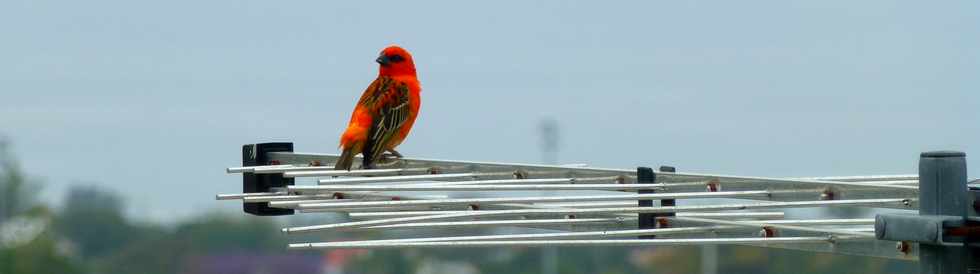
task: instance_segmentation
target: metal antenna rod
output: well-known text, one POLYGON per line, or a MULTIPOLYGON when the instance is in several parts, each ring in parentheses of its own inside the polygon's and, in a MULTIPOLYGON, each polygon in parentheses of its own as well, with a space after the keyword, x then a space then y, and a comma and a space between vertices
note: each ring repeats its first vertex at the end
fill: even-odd
POLYGON ((522 215, 545 214, 580 214, 603 213, 659 213, 697 211, 730 210, 770 208, 789 208, 796 207, 858 205, 903 204, 909 204, 912 199, 859 199, 854 200, 807 201, 801 202, 778 202, 739 204, 717 205, 679 206, 657 207, 593 208, 585 209, 527 209, 480 211, 456 214, 447 214, 428 216, 421 216, 342 223, 286 228, 282 229, 285 233, 318 231, 343 228, 350 228, 421 221, 440 220, 473 217, 509 216, 522 215))
POLYGON ((856 232, 847 230, 827 228, 819 228, 807 227, 785 224, 779 224, 771 222, 754 222, 731 221, 711 219, 686 217, 674 217, 679 220, 696 222, 714 224, 719 224, 740 226, 758 228, 764 228, 768 227, 806 232, 827 233, 834 234, 860 236, 865 237, 874 237, 874 233, 860 232, 856 232))
POLYGON ((793 179, 805 180, 828 181, 853 182, 863 182, 882 181, 905 180, 912 180, 916 181, 920 178, 917 174, 903 174, 899 175, 881 175, 859 176, 831 176, 817 177, 795 178, 790 178, 793 179))
POLYGON ((331 185, 309 186, 288 186, 289 192, 314 192, 355 191, 512 191, 573 190, 588 190, 619 191, 649 189, 661 189, 665 187, 665 184, 527 184, 505 185, 460 185, 431 184, 427 185, 331 185))
POLYGON ((394 176, 376 177, 354 178, 323 179, 319 180, 319 184, 324 185, 331 184, 354 183, 390 182, 417 181, 423 181, 472 177, 480 175, 476 173, 454 173, 452 174, 436 174, 416 175, 394 176))
POLYGON ((365 176, 369 175, 373 176, 382 175, 399 175, 405 173, 411 173, 424 172, 428 170, 427 168, 409 168, 405 169, 401 168, 395 169, 379 169, 357 170, 325 170, 303 171, 288 171, 283 173, 283 177, 289 178, 302 177, 316 177, 339 176, 365 176))
MULTIPOLYGON (((452 214, 470 213, 474 211, 404 211, 392 212, 352 212, 347 214, 353 219, 376 219, 421 216, 427 216, 452 214)), ((709 218, 783 218, 784 212, 683 212, 676 215, 679 216, 704 217, 709 218)), ((628 216, 622 216, 620 217, 636 219, 635 213, 628 216)), ((309 211, 317 212, 317 210, 302 210, 309 211)))
MULTIPOLYGON (((361 228, 357 230, 409 229, 422 228, 426 229, 433 228, 456 227, 474 227, 497 226, 526 226, 541 227, 560 226, 582 224, 598 224, 611 223, 622 224, 636 221, 636 217, 618 217, 614 218, 592 218, 570 219, 547 219, 517 220, 491 220, 469 221, 439 222, 425 222, 375 226, 361 228)), ((816 220, 761 220, 741 221, 742 223, 751 224, 763 224, 810 225, 814 226, 829 225, 874 225, 874 219, 818 219, 816 220)), ((746 225, 743 227, 759 227, 746 225)))
POLYGON ((266 165, 264 166, 256 166, 234 167, 230 167, 226 169, 227 174, 228 173, 249 173, 254 172, 255 169, 260 168, 272 169, 275 168, 282 168, 293 167, 293 165, 266 165))
POLYGON ((626 218, 618 218, 590 218, 568 219, 547 219, 515 220, 491 220, 469 221, 447 222, 430 222, 410 223, 365 227, 357 230, 381 230, 405 228, 423 228, 427 229, 432 228, 463 227, 480 227, 503 226, 528 226, 539 227, 560 226, 582 224, 611 223, 622 223, 629 220, 626 218))
POLYGON ((246 197, 258 197, 273 196, 286 195, 289 193, 285 191, 279 192, 264 192, 248 193, 226 194, 220 194, 216 195, 216 200, 240 200, 246 197))
POLYGON ((452 199, 421 200, 401 201, 378 201, 335 203, 313 204, 299 204, 298 209, 341 209, 365 207, 385 207, 408 206, 439 206, 463 204, 511 203, 551 202, 572 201, 604 201, 649 199, 653 200, 660 199, 705 198, 726 198, 756 196, 767 196, 771 192, 764 190, 760 191, 741 191, 719 192, 705 192, 649 194, 606 195, 590 196, 539 197, 492 198, 474 198, 452 199))
POLYGON ((323 249, 378 248, 433 247, 522 247, 545 246, 668 246, 715 244, 776 244, 799 243, 833 243, 841 241, 868 239, 863 237, 847 236, 827 236, 825 237, 782 237, 760 238, 729 238, 707 239, 626 239, 604 240, 539 240, 517 241, 467 241, 445 242, 421 242, 348 244, 343 242, 317 243, 289 244, 289 249, 323 249))
POLYGON ((625 237, 645 235, 664 235, 698 233, 709 232, 720 230, 744 228, 742 227, 729 225, 724 226, 685 227, 677 228, 643 229, 625 230, 603 231, 571 232, 541 233, 523 234, 495 235, 465 236, 443 237, 415 238, 410 238, 379 240, 351 241, 346 241, 343 243, 352 244, 400 243, 409 242, 433 242, 456 241, 475 241, 498 240, 528 240, 551 239, 579 238, 584 237, 625 237))
POLYGON ((465 236, 444 237, 410 238, 379 240, 351 241, 344 242, 350 244, 382 243, 417 242, 456 241, 514 240, 564 239, 569 238, 594 237, 624 237, 648 235, 665 235, 687 233, 697 233, 746 228, 759 228, 770 227, 790 230, 858 236, 872 238, 875 234, 851 230, 805 227, 799 227, 790 225, 758 223, 747 223, 728 221, 731 225, 720 225, 695 227, 618 230, 604 231, 570 232, 543 233, 497 235, 465 236))

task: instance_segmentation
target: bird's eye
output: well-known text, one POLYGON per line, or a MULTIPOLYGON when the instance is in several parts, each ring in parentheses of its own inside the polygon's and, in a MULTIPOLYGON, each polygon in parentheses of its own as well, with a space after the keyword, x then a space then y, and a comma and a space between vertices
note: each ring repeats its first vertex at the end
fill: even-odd
POLYGON ((393 55, 388 57, 391 62, 400 62, 404 60, 404 58, 400 55, 393 55))

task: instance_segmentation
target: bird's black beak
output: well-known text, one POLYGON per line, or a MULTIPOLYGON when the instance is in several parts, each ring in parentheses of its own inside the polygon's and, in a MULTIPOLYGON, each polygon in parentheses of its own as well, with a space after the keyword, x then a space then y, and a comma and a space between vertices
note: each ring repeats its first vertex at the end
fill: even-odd
POLYGON ((391 62, 390 58, 389 57, 385 55, 380 55, 375 61, 383 66, 386 66, 390 64, 391 62))

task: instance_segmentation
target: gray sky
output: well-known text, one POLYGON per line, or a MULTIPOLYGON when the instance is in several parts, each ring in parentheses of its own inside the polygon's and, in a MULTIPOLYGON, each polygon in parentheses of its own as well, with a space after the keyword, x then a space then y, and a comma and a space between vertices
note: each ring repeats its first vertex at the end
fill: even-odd
POLYGON ((669 164, 688 171, 764 176, 792 176, 915 173, 918 151, 953 148, 968 152, 973 178, 980 169, 980 79, 980 1, 913 2, 877 1, 647 1, 634 3, 497 1, 483 3, 327 1, 74 1, 6 0, 0 6, 0 131, 12 138, 26 169, 46 182, 45 198, 59 201, 70 184, 81 182, 103 184, 127 195, 133 212, 154 221, 191 216, 206 208, 237 210, 235 203, 213 201, 214 194, 240 191, 240 177, 224 174, 224 168, 240 164, 240 144, 265 141, 295 141, 298 151, 336 152, 337 139, 358 96, 376 75, 375 57, 383 46, 396 42, 413 51, 423 87, 423 108, 413 133, 399 151, 414 157, 516 162, 540 162, 537 121, 548 116, 559 120, 562 133, 560 161, 623 168, 669 164))

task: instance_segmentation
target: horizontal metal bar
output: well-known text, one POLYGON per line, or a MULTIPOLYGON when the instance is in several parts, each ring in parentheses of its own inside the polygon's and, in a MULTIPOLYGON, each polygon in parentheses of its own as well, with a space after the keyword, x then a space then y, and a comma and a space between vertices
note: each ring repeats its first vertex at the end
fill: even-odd
POLYGON ((513 216, 540 214, 577 214, 622 213, 657 213, 702 211, 777 208, 809 207, 818 206, 850 206, 873 205, 896 203, 901 204, 908 204, 912 198, 906 199, 874 199, 786 202, 754 203, 744 204, 708 205, 684 206, 647 207, 601 208, 591 208, 583 209, 567 208, 545 209, 526 209, 479 211, 455 214, 446 214, 426 216, 420 216, 374 220, 359 221, 343 223, 284 228, 283 232, 287 233, 300 232, 310 232, 344 228, 354 228, 381 225, 413 222, 455 219, 459 218, 513 216))
POLYGON ((304 177, 314 177, 337 176, 362 176, 373 175, 371 176, 380 175, 400 175, 406 173, 414 173, 426 171, 428 169, 422 168, 413 168, 411 169, 399 168, 393 169, 379 169, 357 170, 322 170, 300 171, 288 171, 283 173, 283 177, 289 178, 304 177))
MULTIPOLYGON (((427 216, 449 214, 456 214, 472 212, 474 211, 399 211, 395 212, 352 212, 347 215, 354 219, 368 219, 391 218, 417 216, 427 216)), ((784 212, 684 212, 676 214, 679 216, 704 217, 709 218, 773 218, 775 219, 784 217, 784 212)), ((631 218, 636 218, 634 214, 631 218)), ((315 212, 317 210, 310 210, 315 212)))
POLYGON ((767 196, 770 192, 764 191, 707 192, 656 194, 637 194, 581 196, 546 197, 467 198, 428 200, 394 201, 375 201, 336 203, 313 204, 299 204, 298 209, 343 209, 365 207, 387 207, 410 206, 438 206, 468 204, 507 203, 531 203, 535 202, 592 201, 638 200, 680 199, 693 198, 730 198, 752 196, 767 196))
MULTIPOLYGON (((333 200, 296 200, 294 201, 279 201, 269 202, 269 207, 279 208, 292 209, 297 209, 298 204, 324 202, 335 201, 333 200)), ((298 212, 301 213, 310 213, 308 212, 298 212)), ((326 212, 325 210, 321 212, 326 212)))
POLYGON ((435 237, 391 239, 379 240, 348 241, 342 242, 346 244, 367 244, 390 243, 421 242, 460 241, 514 240, 566 239, 571 238, 598 237, 625 237, 647 235, 665 235, 699 233, 710 232, 719 230, 739 228, 739 226, 730 226, 712 226, 650 229, 616 230, 604 231, 570 232, 537 233, 523 234, 490 235, 468 236, 435 237))
POLYGON ((491 220, 469 221, 445 222, 430 222, 410 223, 365 227, 357 230, 378 230, 406 228, 426 228, 424 229, 459 227, 481 227, 504 226, 539 227, 561 226, 602 223, 620 223, 628 221, 628 218, 582 218, 580 219, 540 219, 518 220, 491 220))
POLYGON ((592 190, 617 191, 654 189, 663 188, 665 184, 521 184, 517 185, 389 185, 382 186, 376 185, 331 185, 309 186, 288 186, 290 192, 299 192, 314 191, 321 192, 344 191, 519 191, 574 190, 592 190))
POLYGON ((257 197, 272 196, 287 195, 289 192, 282 191, 280 192, 265 192, 247 193, 225 194, 220 194, 216 195, 216 200, 240 200, 247 197, 257 197))
POLYGON ((436 187, 444 187, 449 188, 452 186, 472 186, 477 187, 487 185, 496 185, 519 184, 520 186, 529 185, 552 184, 560 185, 565 184, 571 184, 579 182, 605 180, 610 180, 613 185, 612 178, 604 178, 561 178, 539 179, 507 179, 491 180, 469 181, 428 182, 424 182, 418 183, 414 182, 402 184, 390 185, 345 185, 339 184, 319 185, 311 186, 307 185, 295 186, 289 186, 292 192, 329 192, 342 191, 337 187, 351 187, 351 189, 385 189, 391 187, 417 188, 436 187))
POLYGON ((262 166, 256 167, 250 172, 257 174, 269 174, 289 172, 308 171, 334 171, 333 164, 328 166, 281 166, 264 167, 262 166))
MULTIPOLYGON (((707 179, 711 176, 719 176, 707 184, 686 186, 680 185, 667 188, 658 192, 661 193, 699 191, 705 189, 733 191, 767 189, 773 192, 772 201, 803 201, 819 199, 838 199, 842 200, 859 199, 897 198, 904 197, 918 197, 917 185, 880 185, 867 183, 791 180, 772 178, 697 174, 665 173, 656 173, 658 183, 670 184, 676 181, 688 181, 696 179, 707 179)), ((908 205, 901 204, 877 205, 881 207, 887 207, 901 209, 916 209, 918 205, 915 200, 908 205)))
POLYGON ((398 182, 421 181, 426 181, 446 179, 451 179, 471 177, 480 175, 476 173, 455 173, 453 174, 438 174, 416 175, 394 176, 375 177, 357 178, 323 179, 319 181, 319 185, 352 183, 365 183, 388 182, 398 182))
POLYGON ((726 238, 704 239, 615 239, 593 240, 532 240, 510 241, 461 241, 439 242, 412 242, 390 243, 355 243, 335 242, 290 244, 288 249, 329 249, 366 248, 402 248, 411 247, 415 248, 434 247, 521 247, 544 246, 670 246, 716 244, 776 244, 799 243, 835 243, 839 241, 868 240, 868 238, 864 238, 849 236, 828 236, 826 237, 783 237, 761 238, 726 238))
POLYGON ((293 165, 266 165, 264 166, 256 166, 234 167, 230 167, 226 169, 226 173, 241 173, 252 172, 257 168, 265 168, 286 167, 293 167, 293 165))
MULTIPOLYGON (((542 219, 498 220, 457 221, 445 222, 425 222, 375 226, 361 228, 357 230, 372 230, 395 229, 422 228, 426 229, 454 227, 480 227, 497 226, 548 227, 589 224, 602 223, 615 223, 619 224, 632 223, 635 225, 636 217, 617 217, 615 218, 547 219, 542 219)), ((741 222, 755 224, 763 224, 810 225, 812 226, 833 225, 874 225, 874 219, 828 219, 822 220, 819 219, 815 220, 749 220, 741 222)), ((861 228, 864 231, 870 228, 873 232, 873 227, 861 228)))
POLYGON ((918 174, 900 174, 898 175, 875 175, 853 176, 833 176, 813 177, 791 178, 792 179, 806 180, 825 181, 856 182, 888 181, 903 180, 911 180, 918 181, 918 174))
POLYGON ((414 184, 412 185, 425 186, 433 186, 466 185, 488 185, 511 184, 566 184, 575 182, 575 178, 544 178, 542 179, 506 179, 484 180, 462 181, 450 181, 427 183, 422 183, 414 184))
POLYGON ((891 181, 868 181, 852 182, 854 183, 868 185, 918 185, 919 181, 917 180, 895 180, 891 181))
MULTIPOLYGON (((881 185, 847 182, 849 180, 866 181, 904 179, 913 179, 911 176, 894 175, 827 177, 805 178, 800 179, 786 178, 773 178, 710 174, 657 172, 657 183, 712 182, 707 184, 695 184, 673 187, 661 192, 689 192, 702 190, 707 187, 732 191, 761 190, 802 190, 825 191, 827 197, 834 199, 870 199, 886 197, 918 197, 917 185, 881 185)), ((516 174, 524 174, 523 178, 573 178, 610 176, 624 178, 623 182, 634 183, 636 174, 634 169, 614 169, 583 167, 574 167, 522 164, 435 160, 403 158, 384 166, 384 168, 430 168, 444 172, 488 173, 497 172, 500 176, 479 177, 482 179, 506 179, 516 174)), ((271 159, 286 163, 306 164, 312 161, 331 162, 337 159, 337 155, 282 152, 273 152, 268 154, 271 159)), ((788 195, 772 197, 772 201, 799 201, 816 199, 812 195, 826 195, 808 192, 797 195, 788 195)), ((882 205, 888 207, 906 209, 906 205, 882 205)), ((917 208, 917 204, 912 202, 911 209, 917 208)))
POLYGON ((297 201, 301 200, 308 201, 314 201, 314 203, 320 203, 313 200, 330 200, 331 202, 336 201, 343 201, 341 200, 336 200, 335 196, 328 194, 318 194, 316 195, 290 195, 268 196, 252 196, 243 198, 244 202, 261 202, 284 201, 297 201))
MULTIPOLYGON (((741 222, 750 223, 773 224, 811 225, 874 225, 875 219, 873 218, 853 218, 849 219, 812 219, 800 220, 796 219, 792 220, 753 220, 743 221, 741 222)), ((685 216, 677 216, 680 217, 687 217, 685 216)))
POLYGON ((687 217, 694 217, 717 218, 748 218, 771 219, 779 219, 785 216, 785 212, 680 212, 676 214, 676 216, 687 217))
MULTIPOLYGON (((616 176, 621 175, 630 175, 635 176, 635 170, 629 169, 618 169, 583 167, 573 167, 554 165, 520 164, 467 161, 457 161, 422 159, 403 158, 397 160, 393 165, 403 168, 408 167, 423 167, 427 168, 440 167, 468 169, 472 172, 500 171, 507 170, 511 171, 520 170, 527 172, 543 171, 561 172, 567 174, 561 177, 581 177, 575 174, 604 174, 616 176)), ((685 173, 673 172, 660 172, 656 175, 675 179, 680 178, 694 178, 698 180, 708 180, 712 179, 727 180, 744 180, 805 183, 823 185, 836 185, 847 186, 849 180, 870 181, 884 179, 894 180, 899 179, 917 179, 917 176, 907 175, 852 176, 822 177, 814 177, 821 180, 812 180, 815 178, 788 179, 710 174, 685 173)), ((323 162, 334 162, 339 155, 328 154, 285 152, 272 152, 268 154, 271 159, 287 162, 308 163, 314 160, 319 160, 323 162)), ((897 189, 911 189, 901 186, 890 186, 897 189)))
MULTIPOLYGON (((471 172, 494 171, 505 171, 524 170, 530 172, 545 171, 566 173, 571 177, 584 177, 576 175, 588 175, 605 174, 610 175, 633 174, 635 177, 635 170, 628 170, 586 167, 574 167, 555 165, 520 164, 468 161, 460 161, 408 158, 401 158, 390 164, 382 164, 386 169, 390 166, 399 168, 422 167, 426 168, 437 167, 441 169, 456 170, 468 170, 471 172)), ((273 152, 266 154, 271 160, 277 160, 283 163, 297 163, 304 164, 312 161, 331 162, 335 162, 339 157, 339 155, 333 154, 309 153, 295 152, 273 152)))
MULTIPOLYGON (((784 179, 760 177, 707 174, 671 172, 656 173, 658 179, 662 176, 669 180, 699 180, 710 179, 727 180, 749 182, 765 182, 769 184, 801 184, 820 185, 846 187, 848 186, 867 187, 871 185, 861 183, 840 181, 825 181, 797 179, 784 179)), ((873 185, 876 187, 884 189, 907 190, 917 190, 916 186, 892 185, 873 185)))
POLYGON ((684 217, 676 217, 677 219, 687 221, 719 225, 727 225, 742 226, 758 228, 764 228, 768 227, 780 229, 792 230, 804 232, 810 232, 834 234, 868 237, 874 237, 874 233, 859 232, 830 228, 822 228, 806 227, 794 225, 769 222, 752 222, 732 221, 702 218, 684 217))

